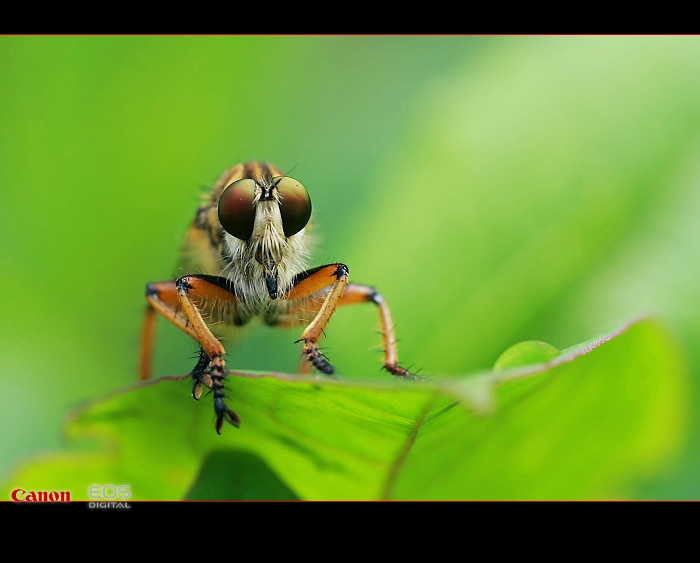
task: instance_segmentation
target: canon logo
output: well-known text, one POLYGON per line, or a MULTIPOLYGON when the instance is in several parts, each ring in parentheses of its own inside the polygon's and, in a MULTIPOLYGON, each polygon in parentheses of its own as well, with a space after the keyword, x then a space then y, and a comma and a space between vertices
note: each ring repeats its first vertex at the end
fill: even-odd
POLYGON ((71 502, 71 495, 69 491, 60 491, 62 492, 53 491, 49 492, 45 491, 30 491, 28 492, 23 489, 16 489, 11 492, 11 500, 18 502, 71 502))

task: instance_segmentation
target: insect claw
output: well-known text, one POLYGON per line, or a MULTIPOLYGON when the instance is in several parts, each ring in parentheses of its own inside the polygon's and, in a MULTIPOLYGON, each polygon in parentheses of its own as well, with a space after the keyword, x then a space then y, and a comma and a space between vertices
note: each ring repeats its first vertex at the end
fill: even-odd
POLYGON ((195 400, 199 400, 202 394, 203 386, 210 388, 211 386, 211 378, 209 374, 203 373, 204 374, 196 373, 193 369, 192 378, 192 396, 195 400))
POLYGON ((232 425, 237 428, 241 427, 240 426, 241 421, 239 416, 233 410, 229 409, 227 409, 227 411, 225 415, 226 420, 232 425))
POLYGON ((201 381, 195 378, 193 378, 192 391, 192 396, 195 400, 199 400, 202 394, 202 386, 203 386, 201 381))
POLYGON ((192 397, 198 401, 202 394, 202 386, 205 385, 210 388, 211 383, 211 379, 209 375, 204 372, 206 370, 211 360, 208 354, 204 350, 203 348, 200 348, 197 364, 196 364, 191 373, 192 379, 192 397))
POLYGON ((215 427, 218 434, 221 434, 224 420, 228 422, 236 428, 240 427, 240 417, 224 403, 223 399, 217 398, 214 403, 216 415, 216 422, 215 427))

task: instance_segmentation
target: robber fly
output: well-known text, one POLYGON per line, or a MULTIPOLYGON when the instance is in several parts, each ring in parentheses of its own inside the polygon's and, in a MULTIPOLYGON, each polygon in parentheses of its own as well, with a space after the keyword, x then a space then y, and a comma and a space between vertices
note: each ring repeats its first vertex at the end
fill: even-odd
POLYGON ((196 340, 200 347, 199 360, 191 372, 193 398, 199 399, 204 385, 213 394, 217 433, 221 433, 224 419, 238 428, 241 418, 225 403, 225 349, 211 329, 242 326, 258 315, 269 326, 286 327, 306 325, 298 342, 302 344, 302 372, 314 368, 326 375, 333 375, 334 369, 319 349, 318 341, 337 306, 368 302, 374 303, 378 308, 384 347, 383 369, 398 377, 413 379, 414 375, 399 365, 395 335, 389 310, 383 298, 374 288, 348 282, 348 267, 340 262, 305 270, 306 249, 305 240, 312 209, 310 197, 302 184, 271 164, 249 162, 238 164, 223 173, 197 210, 195 217, 185 236, 182 255, 191 273, 175 280, 149 283, 146 287, 147 302, 140 366, 141 379, 149 378, 156 312, 196 340))

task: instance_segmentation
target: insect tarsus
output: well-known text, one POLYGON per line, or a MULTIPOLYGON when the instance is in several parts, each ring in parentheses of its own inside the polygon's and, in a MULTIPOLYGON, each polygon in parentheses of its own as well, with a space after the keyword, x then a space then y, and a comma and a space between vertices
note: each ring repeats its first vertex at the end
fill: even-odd
POLYGON ((200 347, 200 355, 197 363, 191 372, 192 380, 192 395, 195 400, 199 400, 202 393, 202 388, 205 384, 208 387, 212 385, 209 377, 205 372, 211 361, 211 359, 204 349, 200 347))
POLYGON ((211 379, 211 388, 214 398, 214 408, 216 416, 216 422, 215 427, 218 434, 221 434, 224 420, 238 428, 240 425, 240 419, 238 415, 226 405, 225 400, 226 397, 224 380, 226 376, 226 372, 223 360, 219 357, 212 359, 209 375, 211 379))
POLYGON ((195 400, 199 400, 201 396, 203 386, 209 387, 214 397, 214 408, 216 416, 216 430, 220 435, 223 426, 223 422, 227 421, 235 427, 240 427, 240 419, 238 415, 225 404, 225 383, 226 371, 224 361, 219 357, 212 359, 203 348, 200 348, 200 352, 198 361, 191 373, 192 379, 192 395, 195 400))

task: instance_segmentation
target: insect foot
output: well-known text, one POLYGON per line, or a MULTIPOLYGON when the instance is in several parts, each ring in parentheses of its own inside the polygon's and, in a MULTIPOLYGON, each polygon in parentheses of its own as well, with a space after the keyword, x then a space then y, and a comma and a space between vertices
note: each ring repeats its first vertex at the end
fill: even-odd
POLYGON ((224 420, 238 428, 241 422, 238 415, 225 404, 225 397, 226 399, 224 380, 226 376, 224 364, 223 360, 219 357, 214 357, 211 362, 210 372, 211 384, 211 389, 214 396, 214 408, 216 416, 216 420, 215 427, 218 434, 221 434, 224 420))
POLYGON ((327 375, 334 375, 334 369, 325 357, 320 351, 316 343, 309 340, 303 340, 304 343, 303 352, 309 362, 319 371, 327 375))
POLYGON ((418 375, 413 373, 406 369, 398 365, 394 365, 384 364, 382 369, 384 369, 394 376, 399 377, 406 379, 419 379, 418 375))
POLYGON ((198 361, 191 373, 192 381, 192 396, 195 400, 199 400, 201 396, 203 386, 211 388, 211 377, 205 371, 208 367, 211 361, 209 355, 200 347, 200 356, 198 361))
POLYGON ((224 420, 225 420, 237 428, 240 427, 240 417, 226 405, 222 397, 215 397, 214 401, 214 405, 216 416, 216 430, 218 434, 221 434, 224 420))

